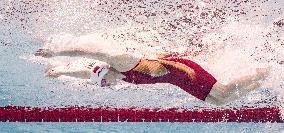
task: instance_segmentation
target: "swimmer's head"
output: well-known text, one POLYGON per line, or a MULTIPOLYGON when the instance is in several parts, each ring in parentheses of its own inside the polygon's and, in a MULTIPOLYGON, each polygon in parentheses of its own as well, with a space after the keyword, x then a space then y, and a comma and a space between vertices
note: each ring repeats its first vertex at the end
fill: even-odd
POLYGON ((98 79, 103 78, 104 75, 109 71, 110 67, 111 66, 107 64, 103 64, 99 66, 95 66, 93 70, 91 71, 95 74, 93 75, 98 78, 98 79))
POLYGON ((105 84, 106 81, 103 81, 104 76, 107 74, 110 68, 110 65, 106 64, 101 64, 96 66, 92 69, 92 73, 90 78, 92 82, 93 82, 99 85, 100 86, 105 86, 106 82, 105 84))

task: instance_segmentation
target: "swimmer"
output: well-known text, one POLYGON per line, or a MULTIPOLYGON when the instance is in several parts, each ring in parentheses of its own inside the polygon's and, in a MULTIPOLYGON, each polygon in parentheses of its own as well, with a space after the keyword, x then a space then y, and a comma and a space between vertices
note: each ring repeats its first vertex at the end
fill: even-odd
MULTIPOLYGON (((227 84, 222 84, 218 82, 218 80, 206 71, 199 65, 191 60, 179 57, 166 55, 157 57, 156 59, 139 58, 126 54, 112 56, 101 51, 93 51, 89 49, 67 48, 60 51, 53 51, 49 49, 40 49, 34 54, 37 56, 42 56, 48 58, 56 56, 73 56, 86 58, 90 58, 92 60, 84 61, 82 69, 72 70, 64 69, 50 68, 47 72, 48 76, 53 76, 67 75, 82 78, 89 78, 92 72, 98 72, 93 70, 97 66, 101 67, 104 66, 104 72, 99 76, 99 80, 106 78, 106 80, 112 82, 109 84, 115 84, 118 78, 127 82, 135 84, 144 84, 167 83, 175 85, 197 98, 203 101, 218 105, 222 105, 228 103, 237 99, 260 87, 260 81, 265 79, 268 74, 268 69, 262 68, 256 69, 255 73, 251 75, 248 75, 232 81, 227 84), (102 65, 97 64, 97 60, 109 63, 102 65), (87 67, 91 64, 95 64, 91 67, 87 67)), ((79 62, 75 62, 71 64, 76 64, 79 62)))

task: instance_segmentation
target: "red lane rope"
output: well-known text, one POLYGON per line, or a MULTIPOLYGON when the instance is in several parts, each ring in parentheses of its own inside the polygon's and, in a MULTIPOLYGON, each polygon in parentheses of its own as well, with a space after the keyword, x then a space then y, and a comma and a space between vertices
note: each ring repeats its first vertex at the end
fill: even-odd
POLYGON ((259 108, 219 109, 156 109, 117 108, 100 108, 78 107, 52 108, 27 107, 19 106, 7 106, 5 107, 0 107, 0 121, 5 122, 284 122, 281 118, 279 108, 275 107, 259 108))

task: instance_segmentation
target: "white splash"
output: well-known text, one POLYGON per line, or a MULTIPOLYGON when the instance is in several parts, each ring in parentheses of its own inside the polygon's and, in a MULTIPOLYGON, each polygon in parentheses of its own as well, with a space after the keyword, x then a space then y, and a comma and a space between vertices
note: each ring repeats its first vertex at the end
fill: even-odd
MULTIPOLYGON (((23 25, 38 39, 42 39, 45 48, 55 49, 59 50, 65 48, 66 43, 79 48, 84 47, 97 48, 99 47, 92 47, 94 43, 101 45, 99 49, 108 51, 112 54, 117 54, 125 52, 129 52, 138 56, 145 56, 154 58, 156 53, 163 52, 195 53, 190 58, 200 64, 222 82, 227 82, 235 78, 252 73, 256 67, 271 67, 271 73, 267 80, 263 82, 261 89, 255 92, 260 96, 262 89, 268 89, 272 92, 279 92, 277 96, 280 102, 284 103, 280 100, 284 95, 283 91, 284 87, 283 47, 284 33, 283 27, 276 26, 274 23, 284 18, 283 9, 284 4, 282 0, 270 0, 266 1, 252 0, 245 1, 239 0, 234 1, 220 0, 173 0, 157 1, 153 0, 137 1, 129 1, 127 2, 111 0, 94 1, 90 0, 84 2, 77 0, 64 1, 54 0, 53 3, 40 3, 46 11, 32 14, 27 18, 34 18, 23 25)), ((136 105, 145 106, 178 106, 193 105, 200 102, 179 90, 173 86, 162 85, 133 86, 127 85, 113 89, 101 91, 101 97, 110 97, 110 102, 104 104, 113 104, 119 106, 127 105, 132 106, 136 105), (124 96, 121 103, 117 103, 116 94, 124 96), (147 101, 152 101, 153 103, 141 102, 141 99, 147 101), (139 98, 135 99, 135 93, 139 93, 139 98), (173 101, 167 101, 168 97, 174 99, 173 101), (130 98, 133 102, 131 103, 127 102, 130 98), (133 93, 133 98, 128 95, 133 93), (156 91, 150 94, 148 91, 156 91), (109 92, 115 93, 112 96, 109 92), (162 91, 161 88, 167 88, 162 91)), ((30 56, 30 60, 40 63, 51 65, 58 65, 77 59, 73 57, 56 57, 47 59, 38 57, 30 56)), ((28 6, 35 10, 42 10, 36 8, 35 3, 28 6)), ((252 97, 253 93, 251 95, 241 100, 246 101, 252 97)), ((242 106, 243 103, 236 102, 237 106, 242 106)), ((208 106, 202 103, 198 106, 208 106)), ((236 106, 233 102, 231 106, 236 106)), ((250 103, 253 106, 259 106, 250 103)), ((256 95, 256 99, 260 98, 256 95)))

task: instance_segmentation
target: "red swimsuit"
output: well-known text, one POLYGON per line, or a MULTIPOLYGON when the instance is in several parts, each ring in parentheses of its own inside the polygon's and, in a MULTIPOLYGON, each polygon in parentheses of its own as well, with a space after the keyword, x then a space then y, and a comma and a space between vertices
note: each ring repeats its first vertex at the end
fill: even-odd
POLYGON ((197 98, 204 101, 209 93, 213 86, 217 81, 214 77, 202 68, 202 67, 190 60, 181 58, 168 58, 163 60, 172 61, 173 61, 181 63, 193 69, 196 75, 195 80, 191 80, 188 76, 187 73, 170 65, 164 64, 163 65, 170 72, 162 76, 157 77, 153 77, 147 74, 142 73, 137 71, 134 71, 133 69, 126 72, 121 73, 127 77, 123 79, 123 80, 127 82, 138 84, 144 84, 165 83, 170 83, 179 87, 197 98))

